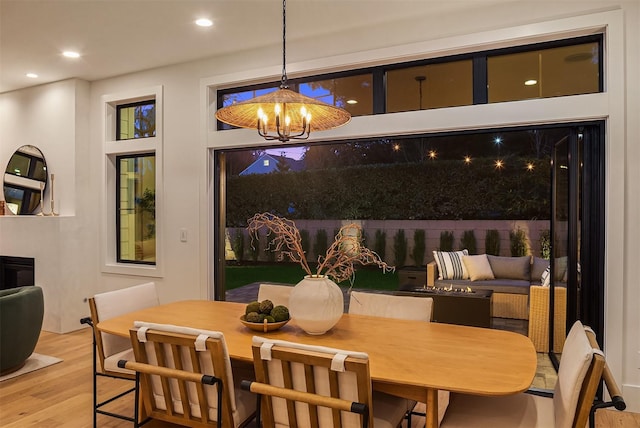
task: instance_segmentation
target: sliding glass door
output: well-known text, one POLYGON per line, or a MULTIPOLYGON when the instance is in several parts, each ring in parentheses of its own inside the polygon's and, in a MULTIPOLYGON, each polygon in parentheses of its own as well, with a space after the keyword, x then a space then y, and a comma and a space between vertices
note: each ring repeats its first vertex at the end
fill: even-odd
POLYGON ((551 195, 551 237, 549 319, 549 348, 553 354, 555 336, 568 329, 578 319, 593 328, 599 338, 603 338, 604 268, 604 123, 574 126, 567 136, 555 143, 552 154, 551 195))

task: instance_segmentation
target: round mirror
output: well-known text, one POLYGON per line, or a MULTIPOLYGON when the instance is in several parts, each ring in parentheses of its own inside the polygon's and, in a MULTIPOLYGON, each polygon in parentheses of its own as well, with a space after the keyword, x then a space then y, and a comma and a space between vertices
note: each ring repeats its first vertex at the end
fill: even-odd
POLYGON ((16 150, 9 161, 4 176, 4 196, 6 203, 6 207, 14 214, 33 214, 37 211, 40 204, 41 193, 46 187, 48 174, 45 160, 43 154, 37 147, 30 145, 24 145, 16 150))

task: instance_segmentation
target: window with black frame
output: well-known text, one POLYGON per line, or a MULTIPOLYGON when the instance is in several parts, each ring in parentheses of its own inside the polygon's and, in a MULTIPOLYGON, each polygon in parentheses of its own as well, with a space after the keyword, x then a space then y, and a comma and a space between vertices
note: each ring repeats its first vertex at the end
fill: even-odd
MULTIPOLYGON (((602 34, 584 37, 471 53, 439 58, 433 58, 403 63, 382 65, 378 67, 292 79, 288 81, 291 89, 345 109, 354 117, 358 116, 461 106, 603 92, 602 73, 602 34)), ((279 83, 271 83, 218 90, 218 107, 224 107, 276 90, 279 83)), ((217 130, 233 129, 228 125, 218 122, 217 130)))
POLYGON ((117 140, 123 140, 152 137, 156 137, 156 121, 155 100, 147 100, 147 101, 118 105, 116 111, 117 118, 116 121, 116 134, 117 140))
POLYGON ((117 183, 116 209, 117 241, 117 261, 125 263, 156 264, 156 229, 155 214, 156 180, 155 153, 140 154, 120 156, 116 157, 117 183))

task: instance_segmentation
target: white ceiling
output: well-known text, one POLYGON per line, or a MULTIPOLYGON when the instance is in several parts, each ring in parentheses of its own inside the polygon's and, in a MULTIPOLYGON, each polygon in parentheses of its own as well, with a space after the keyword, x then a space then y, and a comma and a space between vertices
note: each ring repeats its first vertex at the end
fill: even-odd
MULTIPOLYGON (((280 0, 12 0, 0 0, 0 93, 26 87, 69 78, 78 78, 91 81, 151 68, 215 56, 235 51, 258 48, 281 43, 282 4, 280 0), (198 17, 208 17, 214 21, 213 27, 205 28, 196 27, 193 23, 198 17), (65 50, 76 50, 83 56, 74 60, 65 58, 60 54, 65 50), (33 80, 25 76, 29 72, 37 73, 39 77, 33 80)), ((417 16, 448 12, 479 0, 290 0, 287 4, 287 40, 316 37, 345 29, 399 21, 417 16)), ((480 0, 489 3, 496 3, 503 0, 480 0)))

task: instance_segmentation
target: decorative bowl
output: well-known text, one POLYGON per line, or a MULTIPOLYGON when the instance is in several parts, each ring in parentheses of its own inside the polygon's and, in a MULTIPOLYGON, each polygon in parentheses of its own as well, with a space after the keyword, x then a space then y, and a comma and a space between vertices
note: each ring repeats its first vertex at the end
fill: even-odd
POLYGON ((266 322, 266 320, 262 323, 258 323, 250 322, 246 321, 246 315, 242 315, 240 318, 241 323, 250 329, 255 331, 264 332, 264 333, 277 330, 288 323, 289 320, 278 322, 270 323, 266 322))

